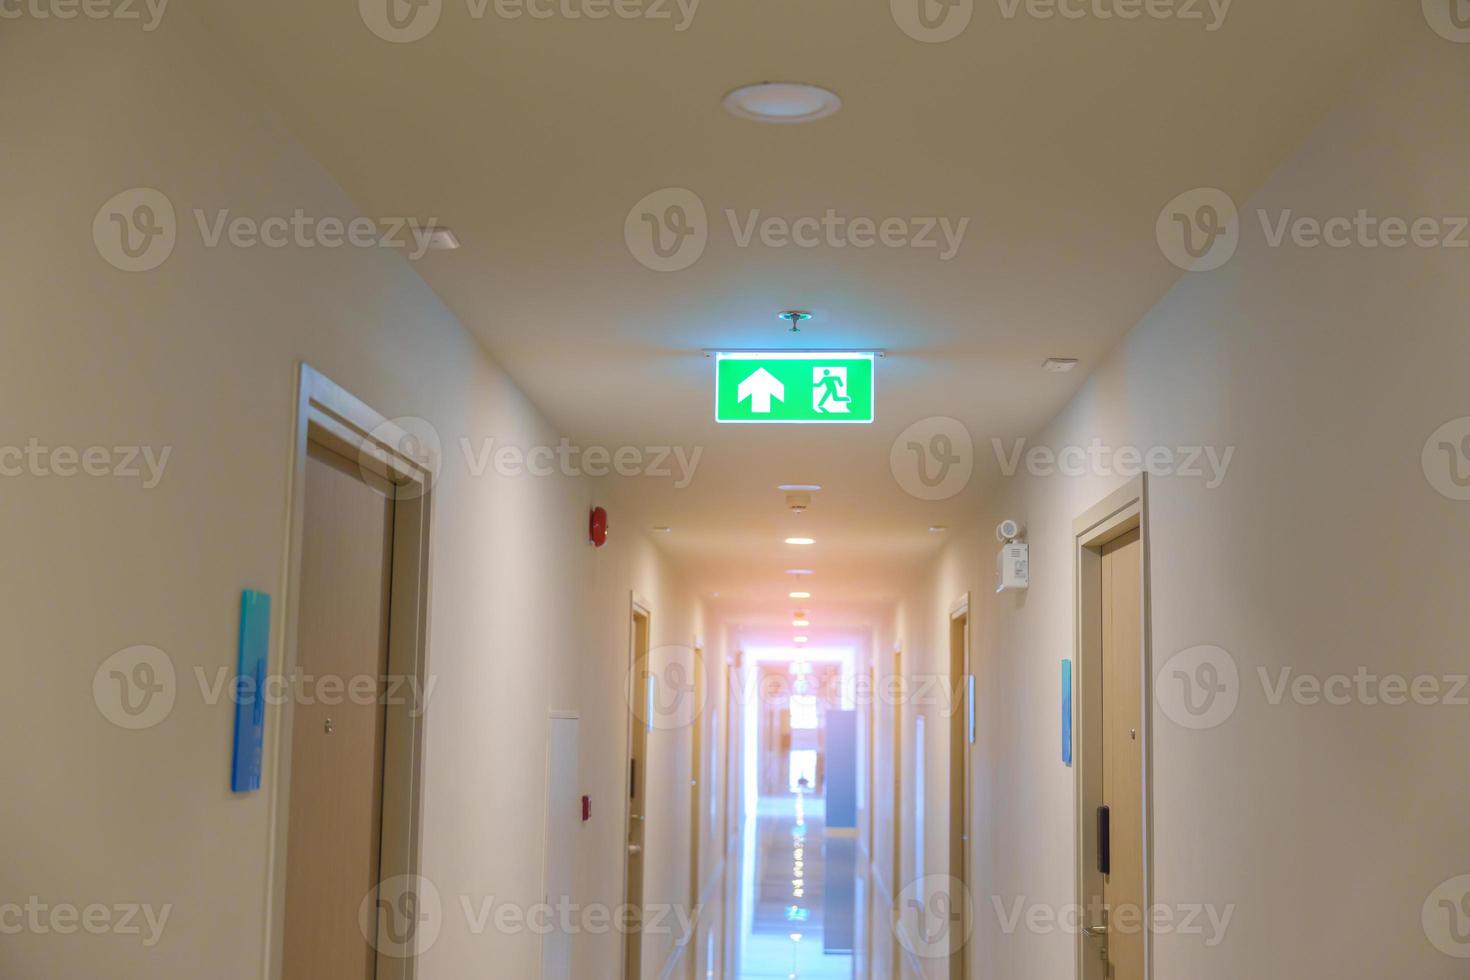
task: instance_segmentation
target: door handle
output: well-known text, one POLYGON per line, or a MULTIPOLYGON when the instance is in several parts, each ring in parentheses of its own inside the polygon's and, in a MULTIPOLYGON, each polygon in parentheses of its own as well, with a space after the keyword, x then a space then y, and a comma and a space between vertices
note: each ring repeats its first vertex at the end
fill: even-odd
POLYGON ((642 846, 635 843, 630 843, 628 846, 628 851, 629 855, 634 856, 642 855, 642 846))
POLYGON ((1108 926, 1101 926, 1085 927, 1081 930, 1086 937, 1095 941, 1099 944, 1099 955, 1102 962, 1107 963, 1109 954, 1108 935, 1108 926))
POLYGON ((1110 845, 1110 808, 1105 805, 1097 807, 1097 870, 1105 876, 1110 875, 1111 862, 1110 845))

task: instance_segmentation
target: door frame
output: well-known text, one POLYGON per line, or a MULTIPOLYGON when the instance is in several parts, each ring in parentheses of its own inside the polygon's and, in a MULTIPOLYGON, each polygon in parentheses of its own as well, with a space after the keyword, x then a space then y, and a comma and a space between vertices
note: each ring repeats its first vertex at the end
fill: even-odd
MULTIPOLYGON (((1086 909, 1090 890, 1098 891, 1093 816, 1101 802, 1102 765, 1099 711, 1103 687, 1090 666, 1102 660, 1101 575, 1103 546, 1136 529, 1139 533, 1141 547, 1140 670, 1142 783, 1144 979, 1152 977, 1153 935, 1147 924, 1153 895, 1153 698, 1151 640, 1148 487, 1146 474, 1135 477, 1078 517, 1073 526, 1075 624, 1073 659, 1074 697, 1074 773, 1076 801, 1075 882, 1078 907, 1086 909)), ((1076 976, 1084 978, 1089 939, 1079 928, 1076 940, 1076 976)))
MULTIPOLYGON (((308 447, 313 443, 345 457, 395 486, 387 674, 414 677, 415 683, 406 702, 385 706, 383 794, 379 883, 401 876, 418 877, 422 844, 422 776, 427 703, 420 703, 428 675, 428 609, 433 475, 438 461, 413 449, 420 444, 407 432, 305 362, 299 364, 283 582, 286 608, 275 675, 289 678, 299 664, 299 629, 308 447)), ((283 968, 294 703, 288 697, 267 725, 271 747, 267 795, 270 814, 264 970, 265 980, 279 980, 283 968)), ((378 952, 376 980, 414 980, 418 957, 394 958, 378 952)))
MULTIPOLYGON (((888 890, 891 903, 892 935, 897 937, 900 926, 899 898, 905 887, 902 880, 904 823, 903 816, 903 756, 906 746, 903 710, 905 688, 902 644, 895 644, 891 657, 892 679, 887 690, 892 692, 891 745, 890 753, 891 811, 891 850, 888 874, 891 879, 888 890)), ((891 973, 894 980, 903 977, 903 959, 896 941, 891 948, 891 973)))
MULTIPOLYGON (((962 886, 958 899, 962 904, 962 924, 975 914, 969 888, 969 864, 972 805, 971 763, 977 722, 974 700, 975 686, 972 659, 971 593, 965 592, 951 607, 948 622, 947 667, 951 677, 956 677, 964 689, 957 692, 963 708, 949 723, 950 738, 949 875, 962 886), (957 659, 955 645, 957 639, 963 645, 957 659), (958 815, 960 827, 954 827, 958 815)), ((968 964, 968 940, 962 928, 960 946, 950 951, 950 976, 962 980, 968 964)))
MULTIPOLYGON (((726 733, 725 770, 723 774, 725 845, 723 851, 725 863, 723 920, 725 937, 721 961, 724 969, 719 976, 732 977, 738 975, 739 936, 741 919, 738 898, 740 877, 733 857, 739 853, 738 845, 744 838, 744 741, 747 733, 745 711, 744 651, 737 646, 726 662, 726 733)), ((730 631, 725 629, 726 644, 730 642, 730 631)))
MULTIPOLYGON (((876 868, 876 805, 880 794, 876 785, 876 760, 879 695, 878 674, 878 658, 870 645, 867 652, 868 700, 865 728, 866 797, 864 803, 866 822, 866 833, 862 841, 865 859, 863 867, 876 868)), ((872 972, 874 948, 874 918, 875 892, 867 896, 866 903, 860 914, 865 928, 865 960, 870 976, 872 972)))
MULTIPOLYGON (((632 855, 628 851, 631 822, 632 800, 629 796, 635 725, 650 725, 651 719, 640 721, 635 705, 647 693, 636 690, 639 679, 638 616, 645 620, 647 650, 644 655, 650 657, 654 648, 652 604, 633 589, 629 594, 627 644, 627 706, 628 722, 625 728, 625 749, 621 768, 622 832, 618 845, 622 853, 622 902, 627 900, 632 855)), ((633 929, 623 929, 618 975, 626 974, 629 946, 633 939, 633 929)), ((645 770, 637 774, 642 786, 646 809, 649 773, 646 768, 648 744, 644 741, 645 770)), ((647 812, 644 812, 644 850, 640 857, 646 870, 648 837, 647 830, 647 812)), ((641 950, 642 936, 642 909, 640 909, 637 930, 641 950)), ((636 977, 629 978, 624 976, 624 980, 640 980, 636 977)))
POLYGON ((732 759, 734 732, 734 666, 727 659, 723 664, 723 692, 724 712, 721 754, 723 771, 719 775, 719 788, 721 817, 720 850, 721 860, 728 860, 731 841, 730 796, 730 777, 734 767, 732 759))
POLYGON ((704 883, 701 877, 701 866, 704 790, 707 714, 703 709, 707 702, 708 681, 703 653, 704 642, 696 637, 692 648, 693 658, 692 682, 696 686, 693 694, 696 716, 690 727, 690 903, 688 911, 693 929, 690 935, 685 937, 685 955, 689 958, 688 970, 690 977, 694 977, 698 966, 698 954, 699 912, 704 883))
POLYGON ((876 808, 880 794, 876 785, 877 766, 876 755, 878 741, 879 701, 878 658, 869 654, 867 669, 869 688, 865 728, 866 797, 864 803, 867 827, 863 843, 868 865, 876 860, 876 808))
POLYGON ((696 640, 693 648, 693 681, 695 688, 693 696, 697 714, 691 727, 690 762, 690 880, 691 916, 703 892, 703 882, 700 875, 703 837, 704 790, 707 714, 699 708, 706 704, 707 680, 705 673, 702 641, 696 640))

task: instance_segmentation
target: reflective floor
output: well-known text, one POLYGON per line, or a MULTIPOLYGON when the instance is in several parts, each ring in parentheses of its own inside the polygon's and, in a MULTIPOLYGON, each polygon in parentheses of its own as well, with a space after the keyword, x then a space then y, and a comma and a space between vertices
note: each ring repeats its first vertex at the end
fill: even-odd
POLYGON ((854 954, 860 934, 859 912, 865 883, 858 880, 855 835, 850 831, 828 834, 823 798, 795 793, 760 799, 754 818, 747 822, 736 865, 738 888, 734 896, 735 976, 742 979, 801 978, 805 980, 846 980, 856 975, 854 954))

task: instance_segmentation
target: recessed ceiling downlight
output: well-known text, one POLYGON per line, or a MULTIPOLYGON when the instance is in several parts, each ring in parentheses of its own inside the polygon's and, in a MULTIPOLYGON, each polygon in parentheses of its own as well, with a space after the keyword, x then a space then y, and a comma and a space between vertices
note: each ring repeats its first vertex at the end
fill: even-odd
POLYGON ((837 112, 842 107, 842 99, 830 90, 809 84, 786 82, 765 82, 738 88, 726 95, 723 106, 734 115, 750 120, 769 123, 804 123, 827 117, 837 112))

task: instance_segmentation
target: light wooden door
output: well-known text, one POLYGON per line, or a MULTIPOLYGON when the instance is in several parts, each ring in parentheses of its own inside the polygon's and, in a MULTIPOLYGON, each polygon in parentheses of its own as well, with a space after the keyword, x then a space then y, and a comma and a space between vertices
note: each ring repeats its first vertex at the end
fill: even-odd
MULTIPOLYGON (((706 713, 697 711, 691 725, 690 764, 691 768, 690 789, 690 876, 688 914, 692 915, 699 906, 701 886, 701 852, 703 799, 702 772, 705 748, 704 729, 706 713)), ((705 677, 702 650, 695 649, 692 666, 693 704, 697 707, 705 703, 705 677)), ((686 969, 691 980, 698 975, 698 959, 692 948, 686 955, 686 969)))
POLYGON ((732 665, 726 664, 724 668, 724 698, 725 706, 722 754, 724 769, 720 780, 721 860, 729 855, 731 831, 731 811, 735 794, 734 790, 736 773, 734 735, 735 729, 735 675, 732 665))
POLYGON ((631 696, 645 707, 640 711, 629 711, 630 722, 625 873, 625 905, 636 912, 637 920, 630 924, 625 936, 624 980, 642 980, 642 936, 641 929, 644 888, 646 830, 648 721, 652 716, 651 699, 653 692, 649 660, 650 623, 647 614, 635 610, 633 615, 631 696))
MULTIPOLYGON (((725 695, 726 711, 722 819, 724 827, 722 855, 726 860, 730 859, 732 836, 740 831, 745 792, 744 765, 746 758, 743 748, 747 719, 745 694, 737 687, 745 682, 741 667, 743 656, 738 650, 733 663, 727 664, 725 671, 725 695)), ((717 978, 733 978, 737 976, 739 904, 736 900, 740 876, 734 872, 732 861, 724 875, 721 970, 715 974, 717 978)))
POLYGON ((973 708, 969 683, 970 668, 968 612, 951 617, 950 644, 950 689, 954 694, 954 707, 950 722, 949 853, 949 872, 952 894, 948 896, 952 919, 949 930, 950 944, 950 980, 963 980, 967 977, 968 931, 966 924, 972 913, 969 900, 968 873, 970 806, 970 727, 973 708))
MULTIPOLYGON (((557 716, 551 718, 548 757, 547 821, 545 902, 549 908, 560 909, 563 902, 570 902, 574 887, 575 857, 580 826, 579 755, 578 751, 579 721, 576 717, 557 716)), ((561 927, 560 916, 553 916, 552 928, 543 936, 542 977, 546 980, 572 980, 572 933, 561 927)))
MULTIPOLYGON (((878 745, 878 706, 880 701, 877 658, 876 654, 868 667, 869 695, 864 742, 866 777, 864 804, 866 820, 866 862, 876 869, 876 821, 879 790, 876 784, 877 775, 876 756, 878 745)), ((876 930, 874 902, 871 896, 858 906, 862 911, 865 936, 865 970, 872 977, 874 966, 874 938, 876 930)))
POLYGON ((283 980, 372 980, 376 971, 375 937, 382 916, 369 916, 366 928, 358 915, 364 904, 376 909, 381 844, 385 718, 383 692, 387 670, 394 506, 392 485, 363 472, 355 464, 313 444, 307 456, 297 664, 303 681, 293 716, 283 966, 283 980))
POLYGON ((1142 635, 1142 545, 1139 531, 1135 529, 1104 546, 1102 556, 1102 776, 1104 805, 1108 808, 1109 872, 1103 879, 1103 904, 1109 912, 1106 946, 1110 980, 1143 980, 1145 964, 1143 818, 1142 635))
POLYGON ((876 818, 878 797, 876 759, 878 743, 878 719, 879 689, 878 668, 875 662, 869 666, 869 699, 864 743, 865 749, 866 787, 864 806, 866 811, 866 848, 869 862, 876 860, 876 818))
MULTIPOLYGON (((904 688, 901 652, 895 650, 892 661, 892 681, 888 689, 891 696, 892 727, 891 734, 891 829, 892 833, 891 850, 890 889, 895 902, 906 886, 902 878, 902 859, 903 845, 902 818, 904 803, 902 769, 904 724, 903 719, 904 688)), ((900 980, 903 975, 902 957, 896 944, 892 947, 891 968, 894 980, 900 980)), ((896 903, 893 912, 896 918, 899 910, 896 903)))

